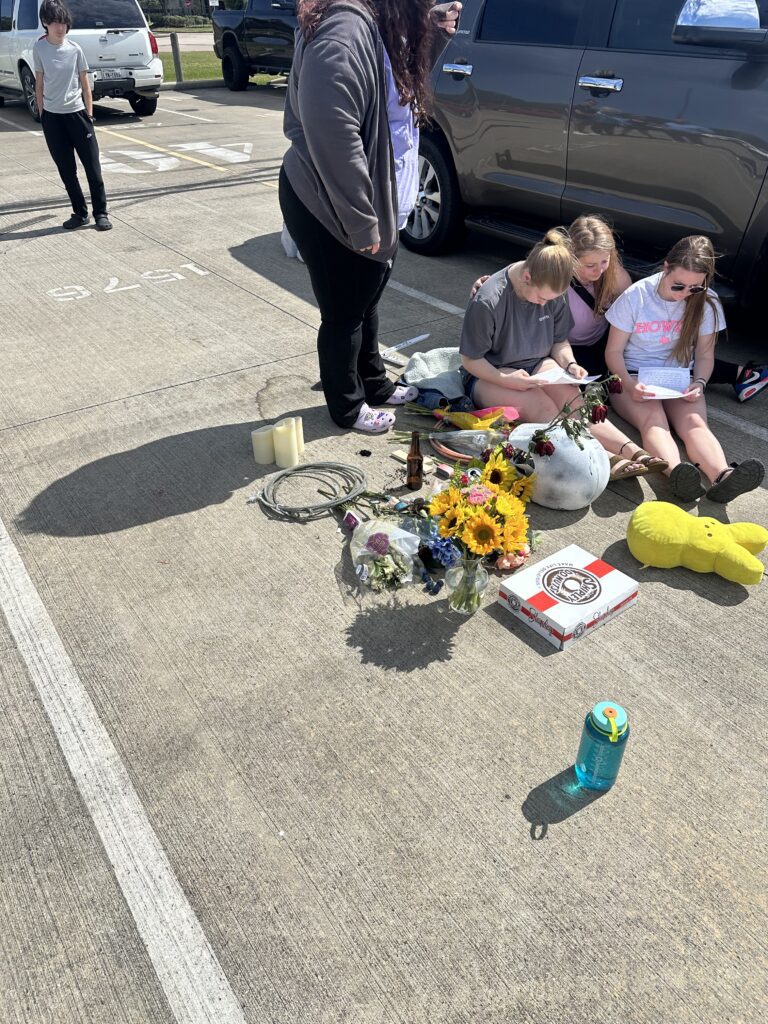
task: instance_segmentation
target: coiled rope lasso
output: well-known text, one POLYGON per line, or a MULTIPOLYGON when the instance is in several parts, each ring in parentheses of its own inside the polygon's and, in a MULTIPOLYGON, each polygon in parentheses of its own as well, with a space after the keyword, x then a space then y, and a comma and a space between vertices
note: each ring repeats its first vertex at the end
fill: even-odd
POLYGON ((270 478, 258 493, 258 500, 265 510, 277 517, 310 520, 320 517, 339 506, 356 499, 367 490, 367 477, 363 471, 355 467, 341 463, 331 462, 317 462, 298 466, 281 471, 270 478), (292 505, 282 504, 278 499, 278 492, 288 479, 303 476, 317 481, 332 497, 322 502, 303 505, 292 505))

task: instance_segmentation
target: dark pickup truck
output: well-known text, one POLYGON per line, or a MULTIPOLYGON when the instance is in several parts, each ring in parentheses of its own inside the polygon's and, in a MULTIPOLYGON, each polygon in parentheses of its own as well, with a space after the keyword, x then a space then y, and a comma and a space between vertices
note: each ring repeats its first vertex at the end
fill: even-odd
POLYGON ((220 6, 211 9, 214 39, 214 51, 222 63, 222 73, 226 86, 233 91, 241 91, 247 87, 250 76, 257 74, 286 74, 290 70, 293 56, 296 21, 294 0, 222 0, 220 6))

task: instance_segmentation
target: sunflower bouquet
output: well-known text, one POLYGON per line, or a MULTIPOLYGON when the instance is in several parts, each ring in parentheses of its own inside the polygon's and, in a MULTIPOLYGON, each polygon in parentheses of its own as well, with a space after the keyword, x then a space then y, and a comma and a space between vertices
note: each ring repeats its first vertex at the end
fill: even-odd
POLYGON ((521 454, 512 444, 505 443, 488 450, 465 466, 457 466, 447 486, 432 497, 428 507, 429 512, 436 520, 439 537, 450 542, 456 550, 462 563, 447 571, 446 582, 452 593, 449 604, 453 609, 469 615, 478 609, 489 577, 481 565, 483 558, 493 558, 497 568, 509 570, 521 564, 529 554, 528 533, 529 523, 524 509, 531 496, 534 480, 530 464, 519 461, 521 454))

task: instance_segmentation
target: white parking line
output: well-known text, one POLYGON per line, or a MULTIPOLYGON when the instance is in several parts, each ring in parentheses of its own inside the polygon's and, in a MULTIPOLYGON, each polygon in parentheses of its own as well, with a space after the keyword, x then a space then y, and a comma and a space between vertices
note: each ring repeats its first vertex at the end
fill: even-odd
POLYGON ((216 123, 211 119, 210 119, 196 115, 183 112, 182 111, 169 108, 158 107, 157 109, 176 115, 198 120, 209 123, 216 123))
POLYGON ((17 130, 26 132, 40 137, 43 134, 41 130, 36 130, 25 127, 3 117, 0 117, 0 122, 10 126, 17 130))
POLYGON ((414 298, 450 314, 464 316, 465 309, 440 300, 416 289, 411 288, 396 281, 390 280, 388 287, 414 298))
POLYGON ((245 1024, 244 1014, 151 826, 127 772, 82 683, 6 529, 0 519, 0 608, 43 704, 73 778, 97 830, 144 945, 178 1024, 245 1024))
POLYGON ((707 414, 710 419, 715 419, 732 427, 768 442, 768 430, 756 424, 715 408, 707 406, 707 414))

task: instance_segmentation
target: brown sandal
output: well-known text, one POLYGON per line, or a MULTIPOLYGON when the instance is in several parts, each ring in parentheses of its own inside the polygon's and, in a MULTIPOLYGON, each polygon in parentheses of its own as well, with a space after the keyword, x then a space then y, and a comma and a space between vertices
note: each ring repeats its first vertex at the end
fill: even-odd
POLYGON ((668 469, 668 462, 660 457, 654 456, 639 447, 636 452, 630 457, 630 461, 637 462, 644 466, 647 473, 654 473, 663 472, 668 469))
POLYGON ((611 455, 609 459, 611 468, 610 475, 610 481, 640 477, 648 474, 649 470, 642 464, 640 460, 632 458, 627 458, 617 455, 611 455))

